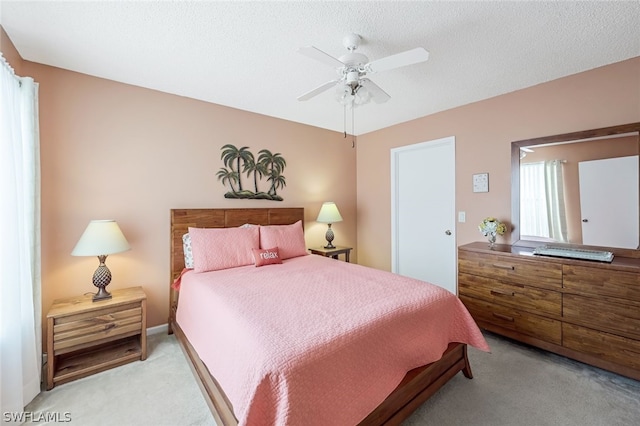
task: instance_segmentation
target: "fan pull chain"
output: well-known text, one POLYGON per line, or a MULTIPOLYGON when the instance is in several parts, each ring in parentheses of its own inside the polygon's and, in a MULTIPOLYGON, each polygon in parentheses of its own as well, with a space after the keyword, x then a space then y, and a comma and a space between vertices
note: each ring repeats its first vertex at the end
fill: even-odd
MULTIPOLYGON (((354 109, 352 104, 351 108, 352 134, 352 148, 355 148, 355 140, 354 119, 354 109)), ((345 103, 344 108, 344 113, 343 118, 344 130, 343 134, 345 139, 347 138, 346 124, 347 118, 347 106, 345 103)))
POLYGON ((343 122, 344 132, 344 136, 345 140, 347 138, 346 125, 346 119, 347 121, 346 114, 346 108, 347 110, 346 103, 343 107, 344 109, 343 122))
POLYGON ((351 113, 352 111, 352 148, 355 148, 355 133, 354 114, 354 109, 355 109, 352 105, 351 113))

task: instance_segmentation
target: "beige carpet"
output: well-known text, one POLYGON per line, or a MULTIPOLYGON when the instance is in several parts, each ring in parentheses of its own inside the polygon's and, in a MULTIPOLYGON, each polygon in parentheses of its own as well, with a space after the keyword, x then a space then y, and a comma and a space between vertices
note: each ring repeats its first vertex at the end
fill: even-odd
MULTIPOLYGON (((471 381, 458 374, 404 423, 408 426, 429 425, 543 426, 640 425, 640 382, 622 377, 488 334, 487 339, 493 351, 489 354, 470 348, 469 354, 474 376, 471 381)), ((25 411, 69 413, 72 425, 154 425, 216 425, 212 417, 174 336, 159 334, 148 338, 149 357, 146 361, 133 363, 57 387, 51 391, 43 392, 27 407, 25 411)))

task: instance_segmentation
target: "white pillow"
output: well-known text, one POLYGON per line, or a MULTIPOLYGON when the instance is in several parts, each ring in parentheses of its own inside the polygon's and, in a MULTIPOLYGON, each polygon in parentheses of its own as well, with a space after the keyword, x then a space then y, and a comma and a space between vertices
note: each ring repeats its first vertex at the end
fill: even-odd
POLYGON ((191 238, 188 232, 182 236, 183 246, 184 260, 185 268, 193 269, 194 265, 193 256, 191 245, 191 238))

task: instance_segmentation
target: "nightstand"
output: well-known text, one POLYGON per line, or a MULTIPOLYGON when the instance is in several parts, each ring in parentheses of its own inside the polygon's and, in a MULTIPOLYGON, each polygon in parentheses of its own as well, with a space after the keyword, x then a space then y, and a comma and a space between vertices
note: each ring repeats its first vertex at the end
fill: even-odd
POLYGON ((112 298, 95 302, 91 301, 93 294, 55 300, 47 315, 47 391, 57 385, 137 360, 145 360, 147 355, 146 340, 146 296, 141 286, 111 291, 112 298))
POLYGON ((326 257, 330 257, 334 259, 338 259, 340 254, 345 254, 345 261, 348 262, 350 261, 350 252, 353 248, 347 247, 335 246, 337 247, 328 249, 323 247, 315 248, 310 248, 309 250, 312 254, 321 255, 326 257))

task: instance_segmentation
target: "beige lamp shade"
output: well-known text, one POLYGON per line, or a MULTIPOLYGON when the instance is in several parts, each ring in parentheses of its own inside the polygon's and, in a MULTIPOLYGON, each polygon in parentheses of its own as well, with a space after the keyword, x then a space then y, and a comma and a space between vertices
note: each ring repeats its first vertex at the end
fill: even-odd
POLYGON ((335 203, 333 202, 325 202, 322 206, 319 213, 317 218, 317 222, 330 224, 342 221, 343 219, 335 203))
POLYGON ((96 256, 113 254, 129 250, 130 246, 115 220, 91 220, 72 252, 72 256, 96 256))

